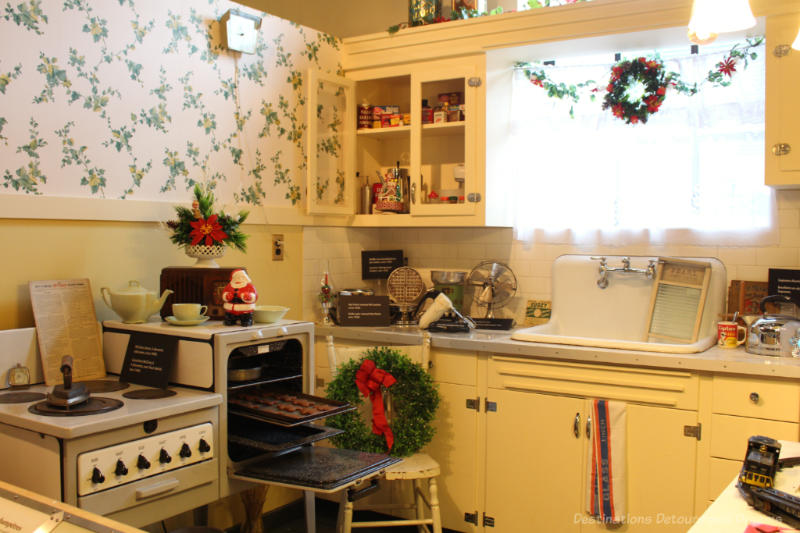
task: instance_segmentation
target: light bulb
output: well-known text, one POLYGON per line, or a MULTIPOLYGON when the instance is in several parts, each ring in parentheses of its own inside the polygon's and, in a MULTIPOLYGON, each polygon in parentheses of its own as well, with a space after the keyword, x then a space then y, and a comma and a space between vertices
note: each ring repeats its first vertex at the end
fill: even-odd
POLYGON ((756 22, 749 4, 748 0, 694 0, 688 31, 689 40, 698 44, 706 44, 714 40, 718 33, 738 31, 755 26, 756 22))
POLYGON ((800 29, 796 38, 791 46, 792 48, 796 50, 800 50, 800 29))

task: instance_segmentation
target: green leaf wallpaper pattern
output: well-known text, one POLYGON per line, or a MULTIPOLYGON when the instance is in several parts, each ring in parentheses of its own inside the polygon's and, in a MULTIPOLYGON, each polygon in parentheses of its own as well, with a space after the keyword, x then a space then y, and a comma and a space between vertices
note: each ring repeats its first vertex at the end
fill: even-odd
MULTIPOLYGON (((306 93, 305 74, 310 67, 327 74, 342 74, 338 39, 263 13, 254 55, 228 51, 221 41, 219 18, 229 9, 242 7, 226 0, 187 0, 179 3, 156 0, 122 0, 0 1, 0 193, 13 194, 111 198, 183 202, 196 182, 208 183, 223 202, 286 207, 299 204, 303 198, 307 152, 306 93)), ((312 149, 334 158, 341 156, 341 105, 337 104, 319 126, 320 134, 312 149)), ((329 176, 318 179, 318 187, 332 195, 328 201, 341 204, 344 176, 334 163, 329 176)))

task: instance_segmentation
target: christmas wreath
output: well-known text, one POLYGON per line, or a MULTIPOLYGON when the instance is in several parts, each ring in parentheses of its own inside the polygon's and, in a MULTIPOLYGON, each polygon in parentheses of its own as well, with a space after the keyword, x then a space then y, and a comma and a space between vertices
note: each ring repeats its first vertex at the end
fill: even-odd
POLYGON ((338 447, 376 453, 388 453, 393 456, 404 457, 414 454, 431 441, 435 431, 432 424, 439 401, 438 391, 430 376, 420 365, 413 362, 402 352, 388 347, 368 348, 361 358, 348 361, 339 365, 336 376, 328 385, 326 391, 328 398, 353 404, 357 409, 329 418, 326 422, 328 426, 344 430, 342 434, 332 437, 332 442, 338 447), (372 404, 372 423, 369 427, 363 420, 358 408, 364 404, 365 397, 369 397, 372 404), (387 420, 384 411, 384 400, 386 396, 392 407, 391 420, 387 420))
POLYGON ((640 57, 636 59, 620 61, 613 66, 602 108, 606 109, 610 108, 614 116, 623 120, 629 124, 646 123, 650 115, 658 111, 664 100, 668 83, 663 64, 659 60, 640 57))

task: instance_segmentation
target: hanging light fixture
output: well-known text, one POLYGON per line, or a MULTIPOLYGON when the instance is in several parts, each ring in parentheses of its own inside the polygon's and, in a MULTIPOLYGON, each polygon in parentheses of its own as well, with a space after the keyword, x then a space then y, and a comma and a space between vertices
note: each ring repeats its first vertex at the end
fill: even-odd
POLYGON ((706 44, 713 41, 719 33, 738 31, 755 26, 756 22, 749 4, 748 0, 694 0, 688 31, 689 39, 697 44, 706 44))

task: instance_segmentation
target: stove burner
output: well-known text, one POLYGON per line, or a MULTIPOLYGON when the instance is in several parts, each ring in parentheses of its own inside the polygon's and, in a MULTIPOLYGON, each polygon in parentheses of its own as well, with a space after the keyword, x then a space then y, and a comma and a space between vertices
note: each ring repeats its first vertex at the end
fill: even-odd
POLYGON ((27 408, 31 413, 46 416, 83 416, 102 413, 114 410, 122 407, 123 402, 115 399, 102 397, 91 397, 84 402, 68 407, 62 407, 51 405, 46 401, 39 402, 27 408))
POLYGON ((123 393, 123 397, 130 399, 160 399, 172 396, 176 394, 175 390, 163 389, 157 389, 154 388, 150 389, 143 389, 135 390, 123 393))
POLYGON ((89 392, 93 394, 98 393, 108 393, 123 390, 129 387, 129 384, 121 381, 107 380, 88 380, 90 381, 78 382, 75 383, 83 383, 87 388, 89 392))
POLYGON ((44 399, 46 395, 42 393, 17 391, 18 392, 11 392, 0 394, 0 404, 5 404, 26 403, 44 399))

